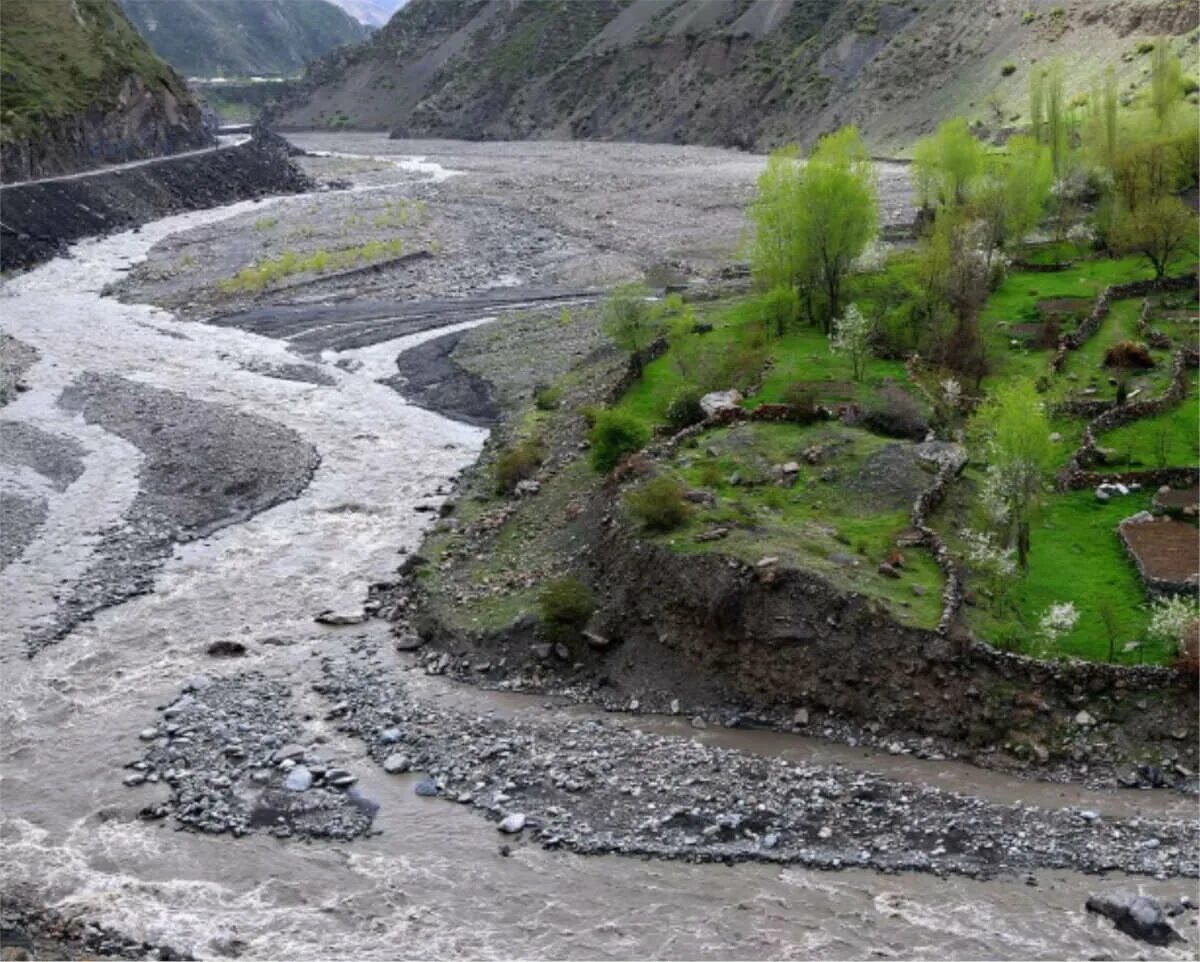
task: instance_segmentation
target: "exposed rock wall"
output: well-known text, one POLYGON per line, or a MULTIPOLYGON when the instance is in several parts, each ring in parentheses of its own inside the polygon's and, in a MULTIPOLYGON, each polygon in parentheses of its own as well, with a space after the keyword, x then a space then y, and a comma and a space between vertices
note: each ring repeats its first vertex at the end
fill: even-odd
POLYGON ((243 145, 185 157, 165 158, 130 169, 106 172, 65 180, 9 185, 0 190, 0 270, 23 269, 62 253, 66 245, 81 238, 126 229, 172 213, 205 208, 274 193, 295 192, 311 189, 312 183, 290 161, 290 148, 284 140, 261 130, 254 139, 243 145))

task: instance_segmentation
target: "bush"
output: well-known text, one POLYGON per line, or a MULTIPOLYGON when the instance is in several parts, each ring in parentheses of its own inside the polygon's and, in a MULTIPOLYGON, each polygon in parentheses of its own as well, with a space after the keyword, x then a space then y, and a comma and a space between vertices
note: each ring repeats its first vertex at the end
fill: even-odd
POLYGON ((593 467, 599 472, 607 473, 627 454, 640 450, 650 440, 650 432, 645 425, 634 416, 615 410, 606 410, 597 415, 590 437, 592 447, 591 458, 593 467))
POLYGON ((864 414, 864 423, 870 429, 885 436, 916 440, 923 440, 929 429, 929 425, 919 405, 906 391, 894 386, 888 386, 883 389, 878 397, 867 409, 864 414))
POLYGON ((1017 70, 1016 65, 1011 62, 1007 62, 1002 65, 1001 72, 1002 76, 1006 77, 1012 75, 1017 70))
POLYGON ((553 581, 546 585, 539 597, 539 606, 545 634, 552 640, 565 642, 573 639, 581 632, 595 610, 596 606, 594 595, 588 587, 574 577, 565 577, 553 581))
POLYGON ((540 410, 547 411, 556 409, 560 403, 562 395, 562 388, 555 386, 541 385, 534 388, 534 396, 535 406, 540 410))
POLYGON ((678 528, 687 520, 689 509, 683 486, 673 478, 660 476, 645 483, 625 496, 625 502, 629 510, 648 531, 665 532, 678 528))
POLYGON ((497 458, 494 469, 497 492, 501 494, 511 493, 519 482, 530 478, 544 459, 544 451, 540 442, 536 440, 526 440, 502 452, 497 458))
POLYGON ((818 406, 820 400, 815 390, 811 385, 800 382, 796 382, 786 388, 783 395, 783 402, 792 409, 797 423, 804 424, 813 423, 821 418, 818 406))
POLYGON ((781 285, 773 288, 761 296, 758 301, 765 327, 768 333, 781 338, 796 322, 800 315, 800 300, 795 288, 790 286, 781 285))
POLYGON ((665 413, 666 421, 677 432, 698 423, 704 419, 704 413, 700 403, 701 394, 698 388, 686 387, 678 391, 667 406, 665 413))
POLYGON ((1145 344, 1126 340, 1118 343, 1109 348, 1105 354, 1104 364, 1109 367, 1130 368, 1155 368, 1156 363, 1145 344))

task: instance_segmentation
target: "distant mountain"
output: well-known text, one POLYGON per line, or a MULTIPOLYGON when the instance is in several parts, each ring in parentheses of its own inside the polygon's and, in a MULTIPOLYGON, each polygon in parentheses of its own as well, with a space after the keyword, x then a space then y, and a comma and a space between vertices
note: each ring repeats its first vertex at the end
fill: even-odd
POLYGON ((290 99, 272 112, 272 122, 285 127, 333 127, 394 130, 398 135, 501 139, 546 137, 700 143, 761 148, 792 140, 811 141, 823 131, 855 122, 876 148, 901 148, 948 116, 961 114, 986 131, 1008 127, 1026 110, 1030 65, 1061 56, 1072 92, 1087 91, 1102 65, 1114 64, 1124 90, 1147 83, 1146 39, 1160 33, 1174 35, 1173 48, 1194 62, 1198 4, 1174 0, 884 0, 411 0, 380 30, 359 46, 337 50, 311 65, 290 99))
POLYGON ((115 0, 4 0, 0 8, 0 171, 5 181, 66 173, 95 166, 208 145, 211 140, 198 107, 181 78, 154 53, 134 29, 115 0))
POLYGON ((394 13, 409 0, 331 0, 361 23, 376 28, 384 26, 394 13))
POLYGON ((330 0, 120 0, 133 23, 158 54, 188 77, 216 77, 283 76, 299 74, 306 63, 338 46, 363 40, 370 31, 330 0))

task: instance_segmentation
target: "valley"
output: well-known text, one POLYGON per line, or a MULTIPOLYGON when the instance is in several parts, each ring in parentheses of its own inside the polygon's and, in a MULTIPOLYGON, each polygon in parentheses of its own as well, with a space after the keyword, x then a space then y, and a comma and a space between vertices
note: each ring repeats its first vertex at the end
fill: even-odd
MULTIPOLYGON (((1194 730, 1177 741, 1133 724, 1115 756, 1086 739, 1043 769, 910 715, 881 723, 851 700, 837 707, 816 692, 763 700, 752 649, 730 687, 690 653, 631 636, 609 652, 568 637, 566 658, 529 635, 536 587, 578 560, 580 534, 618 504, 589 466, 583 405, 610 402, 654 421, 673 395, 670 354, 649 362, 641 384, 616 392, 627 359, 603 339, 600 308, 613 284, 634 275, 684 295, 717 344, 748 295, 742 260, 745 209, 767 159, 714 148, 561 143, 493 144, 388 140, 380 135, 292 135, 314 191, 167 217, 97 240, 4 283, 3 479, 28 522, 4 527, 3 855, 5 927, 18 926, 43 954, 115 954, 130 939, 135 953, 203 957, 843 957, 881 953, 914 958, 1190 957, 1197 915, 1178 901, 1195 887, 1194 730), (1143 891, 1174 907, 1187 944, 1139 945, 1083 907, 1091 893, 1143 891), (533 428, 547 449, 528 495, 498 494, 492 469, 499 454, 533 428), (1120 786, 1136 762, 1153 765, 1175 790, 1120 786)), ((672 571, 670 536, 646 537, 641 571, 610 566, 624 543, 594 542, 613 608, 673 626, 687 608, 654 609, 672 571)), ((742 457, 780 424, 722 426, 698 452, 662 455, 690 483, 731 491, 702 461, 742 457)), ((852 574, 911 604, 908 631, 937 625, 942 582, 933 564, 908 569, 898 592, 872 570, 852 574)), ((900 239, 914 215, 905 167, 879 166, 880 221, 900 239)), ((770 618, 793 583, 762 578, 763 539, 739 547, 770 618)), ((1043 683, 1051 717, 1081 711, 1066 667, 1043 683)), ((734 569, 716 555, 687 569, 705 592, 734 569)), ((885 509, 901 513, 931 475, 917 466, 885 509)), ((813 548, 788 541, 773 564, 787 566, 813 548)), ((882 676, 874 681, 880 707, 903 704, 882 676)), ((853 382, 833 360, 821 380, 853 382)), ((1126 684, 1164 671, 1131 667, 1126 684)), ((1002 296, 1032 296, 1023 280, 1002 296)), ((687 536, 729 523, 713 517, 687 536)))

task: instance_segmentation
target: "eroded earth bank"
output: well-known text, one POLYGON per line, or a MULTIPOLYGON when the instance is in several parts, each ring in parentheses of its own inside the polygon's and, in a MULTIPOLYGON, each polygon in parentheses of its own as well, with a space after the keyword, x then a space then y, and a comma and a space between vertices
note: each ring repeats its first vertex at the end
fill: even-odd
MULTIPOLYGON (((617 361, 598 341, 592 302, 607 284, 632 277, 720 293, 761 157, 709 149, 606 145, 412 143, 338 134, 336 153, 298 161, 325 190, 159 220, 136 232, 91 242, 3 285, 0 446, 3 493, 3 852, 5 940, 30 942, 35 955, 162 957, 724 957, 1193 958, 1197 818, 1190 794, 1047 780, 970 765, 931 742, 922 750, 831 722, 812 735, 766 731, 703 679, 661 680, 677 664, 664 657, 651 699, 606 699, 584 660, 575 674, 512 635, 489 656, 477 636, 412 652, 406 604, 440 610, 408 587, 425 534, 455 535, 446 497, 467 498, 488 427, 505 419, 539 376, 591 359, 599 397, 617 361), (1188 943, 1138 944, 1083 906, 1091 893, 1153 894, 1188 943)), ((880 171, 887 222, 909 218, 902 170, 880 171)), ((469 606, 473 586, 448 578, 431 589, 469 606)), ((296 137, 310 150, 334 149, 333 137, 296 137)))

